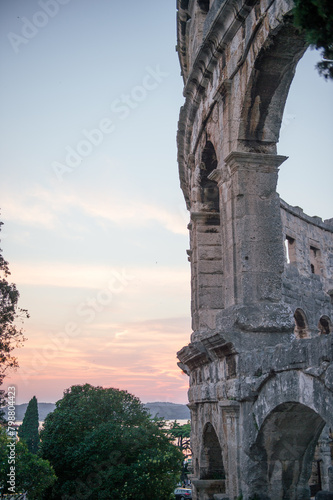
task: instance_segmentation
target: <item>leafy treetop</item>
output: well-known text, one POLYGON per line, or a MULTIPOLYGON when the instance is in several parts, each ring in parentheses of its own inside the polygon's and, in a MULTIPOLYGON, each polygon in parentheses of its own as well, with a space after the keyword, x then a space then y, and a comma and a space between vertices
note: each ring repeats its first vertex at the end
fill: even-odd
POLYGON ((41 500, 44 490, 53 485, 56 479, 54 471, 49 462, 40 458, 36 455, 29 452, 27 446, 22 440, 15 443, 15 465, 8 459, 8 453, 9 447, 13 444, 13 440, 7 436, 6 430, 0 426, 0 482, 1 494, 9 494, 14 492, 9 490, 11 486, 8 482, 10 467, 15 467, 15 493, 21 495, 16 498, 25 498, 25 492, 31 500, 41 500))
POLYGON ((27 408, 24 416, 22 424, 19 429, 18 436, 27 444, 28 450, 32 453, 37 453, 39 444, 39 430, 38 432, 39 424, 38 409, 37 400, 35 396, 29 401, 27 408))
POLYGON ((56 409, 46 417, 41 435, 41 457, 48 459, 54 467, 58 480, 45 497, 49 499, 63 498, 68 500, 83 497, 88 500, 108 499, 119 500, 143 500, 158 497, 162 500, 169 499, 180 473, 182 456, 178 449, 171 443, 166 433, 157 422, 151 420, 140 400, 127 392, 111 388, 94 387, 87 384, 73 386, 64 392, 64 397, 56 403, 56 409))
POLYGON ((294 18, 296 26, 304 30, 308 43, 318 49, 321 49, 323 60, 317 64, 317 68, 320 74, 326 79, 333 79, 333 4, 332 0, 295 0, 294 18))

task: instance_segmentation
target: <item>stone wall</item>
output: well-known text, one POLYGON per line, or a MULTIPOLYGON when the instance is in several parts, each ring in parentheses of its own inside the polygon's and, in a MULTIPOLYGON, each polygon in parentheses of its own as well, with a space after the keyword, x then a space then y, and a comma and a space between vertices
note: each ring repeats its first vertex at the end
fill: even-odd
POLYGON ((332 330, 333 279, 333 220, 323 221, 318 217, 308 217, 300 207, 292 207, 281 201, 281 213, 285 240, 286 260, 283 282, 283 293, 285 302, 289 304, 293 311, 300 310, 297 315, 303 316, 305 325, 303 328, 296 328, 295 334, 309 337, 318 335, 318 332, 324 331, 328 332, 332 330))

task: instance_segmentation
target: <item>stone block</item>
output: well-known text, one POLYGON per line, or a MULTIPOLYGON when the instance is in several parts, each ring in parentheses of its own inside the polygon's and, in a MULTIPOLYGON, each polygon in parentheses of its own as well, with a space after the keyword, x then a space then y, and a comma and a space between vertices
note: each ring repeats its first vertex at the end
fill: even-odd
POLYGON ((220 260, 209 260, 205 261, 202 261, 198 263, 198 272, 201 273, 210 273, 208 274, 216 273, 220 273, 220 275, 223 271, 222 265, 222 261, 220 260))
POLYGON ((220 245, 216 246, 211 246, 206 245, 202 246, 199 246, 198 251, 198 256, 199 260, 217 260, 217 261, 221 260, 221 249, 220 245))
POLYGON ((221 245, 221 236, 219 232, 217 233, 198 232, 197 235, 197 241, 198 245, 217 246, 221 245))
POLYGON ((219 309, 223 309, 223 296, 222 287, 203 287, 200 292, 199 301, 199 308, 219 309))
POLYGON ((216 274, 218 273, 212 274, 204 273, 200 273, 198 277, 198 285, 199 289, 203 287, 222 287, 223 283, 223 274, 216 274))

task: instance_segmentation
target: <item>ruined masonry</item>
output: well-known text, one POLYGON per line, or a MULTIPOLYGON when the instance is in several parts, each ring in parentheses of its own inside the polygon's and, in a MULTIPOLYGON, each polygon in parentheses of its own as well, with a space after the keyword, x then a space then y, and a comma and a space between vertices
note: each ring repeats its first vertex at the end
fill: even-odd
POLYGON ((311 487, 333 492, 333 476, 328 433, 333 429, 333 347, 332 332, 333 274, 333 221, 307 216, 300 208, 290 206, 279 198, 276 189, 278 170, 287 157, 276 154, 276 147, 285 103, 296 66, 306 49, 304 38, 293 26, 291 19, 292 0, 178 0, 178 51, 184 82, 185 103, 180 112, 178 135, 178 150, 181 185, 190 215, 190 249, 192 301, 192 342, 178 351, 179 367, 190 376, 189 403, 192 421, 193 475, 193 498, 197 500, 224 499, 297 500, 310 498, 311 473, 315 469, 317 480, 311 487))

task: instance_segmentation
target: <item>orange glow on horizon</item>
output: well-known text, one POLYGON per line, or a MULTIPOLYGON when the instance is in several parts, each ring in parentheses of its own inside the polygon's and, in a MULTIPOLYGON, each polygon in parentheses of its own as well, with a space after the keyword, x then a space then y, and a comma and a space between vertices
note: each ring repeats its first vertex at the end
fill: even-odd
MULTIPOLYGON (((170 318, 145 322, 109 325, 109 331, 96 328, 94 335, 88 336, 88 332, 84 330, 79 338, 63 339, 46 335, 41 331, 29 331, 29 340, 23 348, 16 350, 20 368, 15 372, 10 373, 5 380, 5 385, 16 385, 19 403, 27 402, 34 394, 40 402, 54 402, 62 397, 63 391, 72 385, 88 383, 105 387, 113 387, 128 391, 138 397, 144 402, 155 401, 166 401, 178 403, 187 403, 188 378, 181 371, 177 365, 176 352, 189 341, 189 333, 188 318, 170 318)), ((93 329, 89 327, 91 334, 93 329)))

